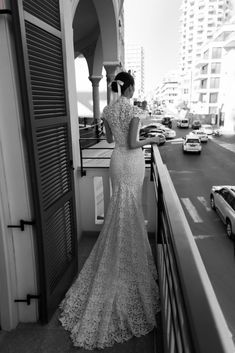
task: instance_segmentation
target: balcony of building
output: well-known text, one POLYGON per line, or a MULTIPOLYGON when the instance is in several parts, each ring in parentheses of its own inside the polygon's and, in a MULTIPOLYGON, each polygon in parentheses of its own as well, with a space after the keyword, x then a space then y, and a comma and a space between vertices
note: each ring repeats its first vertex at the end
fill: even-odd
MULTIPOLYGON (((156 262, 159 276, 159 283, 161 298, 161 313, 157 318, 158 327, 151 333, 140 338, 133 338, 125 343, 116 345, 102 351, 106 353, 122 352, 149 353, 154 352, 161 353, 174 352, 205 353, 209 352, 218 353, 233 353, 233 347, 232 340, 195 242, 169 174, 167 167, 163 164, 160 153, 157 147, 153 147, 151 154, 151 160, 146 161, 146 172, 143 193, 143 205, 149 239, 156 262)), ((81 150, 83 162, 77 172, 80 186, 80 197, 83 201, 83 206, 80 215, 83 235, 79 244, 79 266, 80 270, 90 252, 97 238, 104 219, 111 193, 108 169, 109 161, 113 146, 108 145, 103 138, 91 147, 83 147, 81 150)), ((75 353, 76 349, 72 345, 68 334, 60 325, 58 319, 58 311, 56 311, 49 323, 43 326, 39 324, 21 324, 14 330, 0 334, 0 343, 1 353, 15 352, 19 353, 58 352, 75 353)), ((79 352, 86 352, 80 348, 79 352)))
MULTIPOLYGON (((1 78, 3 117, 0 151, 1 165, 1 201, 4 206, 0 214, 0 240, 5 239, 1 248, 1 284, 5 280, 1 290, 1 311, 0 352, 5 353, 78 352, 77 348, 73 347, 68 334, 58 323, 58 304, 65 293, 64 287, 56 292, 54 287, 60 279, 60 287, 64 284, 64 263, 71 265, 73 259, 78 259, 78 272, 82 267, 100 232, 111 195, 108 164, 112 150, 102 138, 102 128, 99 124, 99 104, 98 86, 101 70, 104 66, 107 74, 107 102, 109 98, 109 83, 120 68, 117 27, 117 17, 121 16, 122 1, 54 1, 53 13, 57 28, 53 27, 51 18, 39 2, 25 1, 12 2, 15 11, 13 21, 8 18, 12 15, 11 9, 6 9, 0 30, 5 55, 1 55, 1 63, 4 67, 4 74, 1 78), (74 58, 82 53, 87 60, 92 87, 94 114, 92 120, 95 124, 80 119, 80 129, 75 107, 77 102, 74 74, 74 58), (11 217, 17 222, 25 207, 27 216, 33 215, 36 209, 37 222, 28 222, 28 226, 37 226, 37 230, 22 229, 22 224, 10 223, 11 217), (39 250, 36 257, 36 242, 43 232, 49 234, 43 254, 39 250), (61 35, 58 17, 59 5, 61 5, 64 31, 61 35), (69 241, 72 237, 78 241, 72 252, 63 242, 69 241), (77 212, 75 216, 68 206, 76 198, 77 212), (79 221, 75 231, 71 220, 72 216, 79 221), (36 166, 34 171, 35 179, 29 177, 34 161, 36 166), (33 138, 28 130, 33 122, 35 128, 33 138), (34 197, 38 198, 34 210, 30 203, 34 197), (32 154, 38 145, 39 149, 38 159, 32 154), (27 57, 27 73, 21 61, 27 57), (57 205, 56 198, 62 189, 62 198, 57 205), (37 272, 43 261, 43 256, 49 258, 37 272), (54 54, 60 69, 55 69, 54 54), (71 115, 64 114, 67 104, 71 115), (35 80, 31 86, 29 78, 31 74, 35 80), (16 19, 14 36, 11 26, 16 19), (50 204, 50 194, 57 195, 50 204), (41 183, 40 189, 35 184, 39 178, 41 183), (46 205, 45 212, 41 211, 43 201, 46 205), (46 280, 52 284, 48 291, 46 280), (50 307, 44 304, 49 297, 50 307), (36 120, 28 120, 36 113, 36 120), (34 92, 34 99, 27 101, 34 92), (62 238, 67 231, 69 238, 62 238), (66 261, 61 261, 65 253, 66 261), (52 86, 56 88, 51 95, 52 86), (62 114, 55 114, 62 109, 62 114), (57 237, 57 229, 61 238, 57 237), (53 298, 48 296, 55 293, 53 298), (49 247, 51 252, 46 253, 49 247)), ((156 145, 147 163, 143 194, 143 204, 147 229, 158 271, 161 302, 161 312, 157 319, 158 327, 148 335, 105 349, 104 353, 119 352, 230 353, 234 351, 231 337, 170 176, 156 145)), ((74 260, 75 271, 67 283, 67 288, 76 274, 77 264, 74 260)), ((45 6, 51 6, 51 2, 45 2, 45 6)))

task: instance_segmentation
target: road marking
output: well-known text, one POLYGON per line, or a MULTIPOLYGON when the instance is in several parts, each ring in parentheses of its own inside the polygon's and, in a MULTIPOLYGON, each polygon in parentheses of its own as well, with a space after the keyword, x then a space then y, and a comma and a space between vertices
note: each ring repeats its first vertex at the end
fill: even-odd
POLYGON ((168 142, 171 142, 171 144, 182 144, 183 140, 182 138, 177 138, 168 142))
POLYGON ((197 240, 197 239, 200 240, 205 240, 203 239, 218 237, 215 235, 194 235, 194 239, 197 240))
POLYGON ((195 223, 203 223, 203 221, 200 217, 196 209, 192 203, 189 198, 181 198, 181 199, 189 214, 195 223))
POLYGON ((168 169, 169 173, 174 173, 181 174, 185 173, 186 174, 190 174, 194 173, 194 171, 184 170, 169 170, 168 169))
POLYGON ((206 211, 211 212, 212 211, 210 207, 209 208, 206 200, 203 196, 198 196, 197 198, 201 204, 205 207, 206 211))

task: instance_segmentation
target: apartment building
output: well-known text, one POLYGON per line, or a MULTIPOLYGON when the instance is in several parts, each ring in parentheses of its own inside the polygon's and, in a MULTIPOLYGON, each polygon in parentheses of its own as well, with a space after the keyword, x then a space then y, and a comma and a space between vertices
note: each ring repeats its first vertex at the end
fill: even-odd
POLYGON ((156 93, 156 98, 159 104, 163 106, 171 108, 175 108, 177 106, 179 97, 179 81, 178 72, 172 71, 167 74, 163 79, 161 85, 159 85, 155 93, 156 93))
POLYGON ((134 97, 141 100, 144 99, 145 93, 145 64, 144 49, 142 46, 130 44, 125 45, 125 68, 128 72, 130 70, 131 74, 134 76, 135 80, 135 93, 134 97))
POLYGON ((213 38, 215 31, 230 19, 232 15, 232 0, 183 0, 181 8, 182 14, 180 20, 181 24, 180 29, 181 36, 180 51, 180 60, 181 100, 186 102, 190 108, 197 98, 194 93, 196 87, 194 87, 195 82, 194 80, 196 68, 195 67, 197 61, 201 56, 202 46, 213 38))
POLYGON ((194 106, 195 112, 200 114, 216 114, 220 117, 225 125, 230 125, 233 118, 235 105, 233 96, 235 88, 235 70, 234 66, 235 58, 235 19, 230 23, 228 23, 219 28, 214 35, 213 40, 204 46, 202 52, 202 57, 196 65, 197 71, 195 75, 195 82, 197 82, 198 86, 196 93, 198 96, 198 101, 194 106))

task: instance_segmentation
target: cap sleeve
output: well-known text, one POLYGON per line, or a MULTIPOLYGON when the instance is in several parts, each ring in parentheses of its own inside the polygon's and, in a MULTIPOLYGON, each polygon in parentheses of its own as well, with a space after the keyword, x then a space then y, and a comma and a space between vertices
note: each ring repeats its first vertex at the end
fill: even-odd
POLYGON ((108 114, 108 107, 106 106, 103 110, 103 111, 100 118, 102 119, 100 120, 107 120, 108 114))

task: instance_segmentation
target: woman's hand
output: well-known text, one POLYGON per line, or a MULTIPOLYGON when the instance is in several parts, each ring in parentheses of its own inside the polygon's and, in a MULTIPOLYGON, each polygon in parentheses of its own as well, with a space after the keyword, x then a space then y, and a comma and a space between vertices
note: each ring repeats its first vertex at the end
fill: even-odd
POLYGON ((155 136, 150 138, 151 140, 151 144, 159 144, 160 142, 160 137, 159 136, 155 136))

